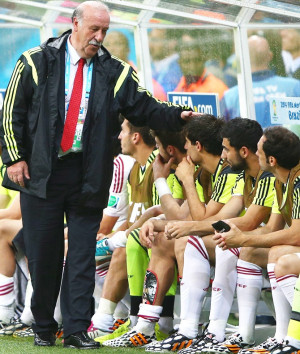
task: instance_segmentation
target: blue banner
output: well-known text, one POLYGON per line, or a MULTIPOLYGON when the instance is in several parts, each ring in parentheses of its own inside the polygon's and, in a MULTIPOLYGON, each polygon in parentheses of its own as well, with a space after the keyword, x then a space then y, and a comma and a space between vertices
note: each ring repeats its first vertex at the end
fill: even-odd
POLYGON ((174 104, 186 105, 193 109, 196 112, 208 114, 211 114, 217 117, 219 116, 220 110, 218 94, 193 93, 182 92, 168 92, 167 94, 168 100, 174 104))

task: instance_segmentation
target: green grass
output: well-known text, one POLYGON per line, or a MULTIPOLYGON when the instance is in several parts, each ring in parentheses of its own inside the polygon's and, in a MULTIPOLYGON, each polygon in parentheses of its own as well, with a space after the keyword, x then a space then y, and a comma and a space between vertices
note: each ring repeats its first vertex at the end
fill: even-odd
MULTIPOLYGON (((15 338, 11 336, 4 336, 0 338, 0 354, 25 354, 34 353, 44 354, 53 353, 78 353, 78 350, 67 348, 63 348, 62 340, 56 340, 56 347, 49 347, 45 348, 39 347, 35 347, 33 344, 33 337, 27 338, 15 338)), ((135 348, 112 348, 102 347, 98 350, 91 350, 92 353, 98 353, 104 354, 113 353, 117 354, 135 353, 142 351, 135 348)))
MULTIPOLYGON (((33 337, 28 338, 15 338, 11 336, 2 336, 0 339, 0 354, 25 354, 38 353, 42 354, 53 353, 72 353, 72 349, 67 348, 63 348, 63 344, 59 338, 56 342, 56 346, 54 347, 40 348, 42 347, 35 347, 33 344, 33 337)), ((109 354, 107 353, 118 354, 135 353, 145 351, 141 348, 114 348, 102 347, 98 350, 93 350, 92 353, 109 354)), ((231 314, 228 322, 237 326, 238 320, 231 314)), ((75 350, 75 354, 79 351, 75 350)))

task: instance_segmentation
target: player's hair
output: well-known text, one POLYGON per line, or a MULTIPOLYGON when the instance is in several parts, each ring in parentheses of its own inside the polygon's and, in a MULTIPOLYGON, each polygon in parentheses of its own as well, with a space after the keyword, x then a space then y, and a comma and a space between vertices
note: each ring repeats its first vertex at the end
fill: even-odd
POLYGON ((184 131, 185 137, 189 139, 194 146, 198 140, 208 153, 215 155, 221 155, 222 151, 222 143, 221 130, 225 123, 224 119, 218 118, 212 115, 206 114, 199 117, 195 117, 190 120, 184 127, 184 131))
MULTIPOLYGON (((140 134, 145 144, 150 147, 154 147, 156 145, 155 140, 151 133, 150 132, 150 128, 146 126, 140 127, 135 126, 127 120, 128 122, 128 126, 131 134, 132 133, 136 133, 136 132, 140 134)), ((126 119, 126 118, 120 115, 120 119, 126 119)))
POLYGON ((300 140, 298 136, 294 133, 288 129, 280 126, 273 127, 265 128, 264 135, 266 139, 263 145, 263 150, 265 154, 267 159, 271 156, 275 157, 279 166, 287 169, 291 169, 296 166, 299 162, 300 158, 300 140))
POLYGON ((180 152, 184 153, 186 152, 184 148, 185 142, 185 135, 184 137, 183 131, 175 132, 168 131, 162 130, 151 130, 151 133, 153 136, 158 138, 165 150, 169 144, 177 148, 180 152))
POLYGON ((222 127, 221 134, 222 138, 227 138, 229 141, 231 146, 238 150, 244 146, 246 147, 254 153, 257 151, 257 144, 259 140, 263 134, 263 129, 257 121, 246 118, 237 117, 229 121, 222 127))

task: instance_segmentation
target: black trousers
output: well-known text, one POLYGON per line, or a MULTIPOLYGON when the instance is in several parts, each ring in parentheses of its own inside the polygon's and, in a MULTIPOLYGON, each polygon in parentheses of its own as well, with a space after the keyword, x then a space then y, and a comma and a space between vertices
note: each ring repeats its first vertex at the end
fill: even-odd
POLYGON ((95 274, 95 254, 96 236, 102 216, 102 210, 86 210, 79 202, 82 179, 82 154, 79 153, 58 161, 50 178, 47 190, 47 198, 43 199, 23 193, 21 193, 21 205, 26 252, 33 288, 31 307, 35 322, 33 328, 35 332, 44 332, 49 331, 56 332, 57 324, 53 317, 55 307, 60 288, 61 286, 61 307, 63 319, 64 333, 65 337, 88 328, 92 315, 91 310, 92 296, 94 288, 95 274), (64 251, 64 212, 67 218, 68 230, 68 250, 65 267, 62 278, 64 251))

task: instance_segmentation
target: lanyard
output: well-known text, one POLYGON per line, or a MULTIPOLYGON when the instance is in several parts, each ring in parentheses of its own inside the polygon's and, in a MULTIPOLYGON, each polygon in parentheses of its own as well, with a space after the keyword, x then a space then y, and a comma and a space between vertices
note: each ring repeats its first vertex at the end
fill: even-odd
MULTIPOLYGON (((69 90, 70 76, 70 64, 71 66, 70 59, 70 55, 68 49, 68 48, 66 45, 67 56, 65 74, 65 96, 67 96, 69 90)), ((88 99, 90 94, 92 77, 93 63, 91 60, 89 67, 88 65, 88 69, 86 85, 85 94, 85 98, 88 99)))

